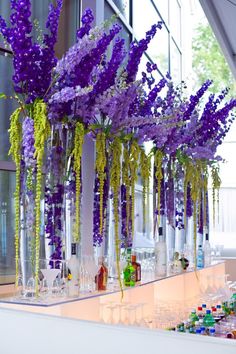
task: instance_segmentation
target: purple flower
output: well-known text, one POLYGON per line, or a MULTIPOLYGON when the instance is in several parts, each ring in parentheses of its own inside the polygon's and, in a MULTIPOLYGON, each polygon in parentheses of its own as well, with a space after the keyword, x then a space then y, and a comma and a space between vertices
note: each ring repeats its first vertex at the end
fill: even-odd
POLYGON ((158 27, 160 30, 162 26, 162 22, 158 22, 158 23, 152 26, 150 30, 146 32, 146 36, 143 40, 142 38, 137 44, 135 41, 131 43, 130 48, 128 62, 126 67, 127 75, 127 83, 129 83, 135 80, 138 69, 139 63, 140 65, 141 58, 144 53, 148 48, 148 46, 151 40, 155 35, 158 27))
POLYGON ((86 9, 83 15, 81 20, 82 24, 81 28, 78 30, 76 35, 78 40, 84 37, 84 36, 89 34, 91 27, 91 25, 94 19, 94 17, 91 9, 87 8, 89 9, 86 9))
POLYGON ((12 12, 10 17, 11 27, 7 27, 6 23, 0 16, 0 30, 5 39, 11 47, 13 54, 14 75, 13 76, 14 88, 17 93, 22 93, 26 95, 26 102, 30 103, 37 97, 43 98, 51 83, 52 69, 56 63, 56 59, 54 51, 54 46, 56 42, 58 23, 62 5, 62 0, 57 0, 57 6, 50 5, 49 14, 46 24, 46 28, 49 30, 49 34, 45 34, 44 37, 43 45, 33 42, 32 31, 32 24, 30 19, 31 15, 31 4, 30 0, 23 0, 19 1, 11 0, 11 8, 12 12))

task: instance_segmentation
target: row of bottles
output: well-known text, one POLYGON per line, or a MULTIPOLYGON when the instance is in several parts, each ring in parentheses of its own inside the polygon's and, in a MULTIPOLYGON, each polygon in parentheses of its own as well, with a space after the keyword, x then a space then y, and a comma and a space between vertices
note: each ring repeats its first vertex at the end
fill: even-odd
POLYGON ((169 329, 180 332, 184 332, 193 334, 213 336, 229 338, 236 339, 236 330, 232 329, 231 322, 236 323, 236 294, 233 294, 230 300, 221 304, 217 304, 216 306, 212 306, 211 309, 207 308, 206 304, 203 304, 196 309, 198 310, 193 309, 187 321, 180 323, 175 327, 169 329))
MULTIPOLYGON (((161 277, 166 276, 167 272, 167 247, 162 227, 159 227, 158 232, 158 239, 155 243, 155 254, 156 276, 161 277)), ((205 236, 204 247, 200 244, 197 251, 197 268, 200 269, 209 266, 211 263, 211 246, 209 240, 209 235, 206 231, 205 236)), ((189 261, 184 254, 180 254, 177 252, 175 252, 173 261, 172 270, 175 274, 177 271, 177 273, 187 269, 189 265, 189 261)))
MULTIPOLYGON (((141 265, 137 262, 136 257, 132 252, 131 248, 126 248, 126 265, 122 272, 123 276, 123 285, 129 287, 135 286, 135 284, 141 281, 141 265)), ((155 243, 155 277, 165 277, 167 273, 167 247, 162 227, 158 227, 158 238, 155 243)), ((71 257, 68 264, 69 271, 68 278, 68 290, 69 296, 74 296, 79 294, 79 261, 76 252, 76 244, 73 242, 71 250, 71 257)), ((95 278, 95 282, 96 290, 100 291, 107 289, 108 270, 103 257, 99 257, 99 268, 95 278)), ((203 268, 204 266, 210 265, 211 259, 211 250, 208 235, 207 233, 204 245, 204 251, 200 245, 197 254, 197 268, 203 268)), ((176 252, 176 257, 174 261, 174 267, 177 272, 188 269, 189 261, 184 255, 179 256, 178 252, 176 252)))
MULTIPOLYGON (((68 274, 67 278, 68 282, 68 295, 72 297, 79 295, 79 260, 76 253, 76 244, 72 242, 71 251, 71 257, 68 263, 68 274)), ((126 252, 127 255, 126 258, 127 263, 123 271, 123 276, 124 286, 130 287, 135 286, 135 284, 141 281, 141 266, 136 260, 136 256, 133 254, 131 254, 131 248, 128 248, 126 252)), ((94 280, 95 282, 95 288, 99 291, 103 291, 107 290, 108 272, 107 265, 106 267, 104 257, 99 257, 98 262, 98 270, 94 280)))

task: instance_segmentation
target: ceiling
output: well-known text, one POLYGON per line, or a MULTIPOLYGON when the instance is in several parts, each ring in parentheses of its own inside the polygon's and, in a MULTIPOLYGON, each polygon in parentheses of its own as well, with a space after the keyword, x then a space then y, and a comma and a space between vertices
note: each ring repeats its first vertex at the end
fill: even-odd
POLYGON ((227 61, 236 80, 236 0, 199 0, 202 7, 220 45, 227 61))

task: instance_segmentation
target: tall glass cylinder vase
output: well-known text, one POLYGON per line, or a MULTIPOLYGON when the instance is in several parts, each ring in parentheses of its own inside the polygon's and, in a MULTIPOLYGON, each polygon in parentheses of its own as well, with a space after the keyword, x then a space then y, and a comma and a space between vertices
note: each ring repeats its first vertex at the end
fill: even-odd
MULTIPOLYGON (((49 258, 51 267, 60 267, 60 260, 65 259, 66 233, 66 225, 65 216, 71 216, 67 212, 67 206, 66 202, 68 199, 68 193, 67 193, 73 182, 70 165, 71 159, 71 155, 70 132, 67 125, 60 125, 60 127, 52 126, 51 135, 47 145, 46 168, 45 199, 45 255, 48 260, 49 258)), ((71 198, 71 199, 73 203, 73 198, 71 198)))

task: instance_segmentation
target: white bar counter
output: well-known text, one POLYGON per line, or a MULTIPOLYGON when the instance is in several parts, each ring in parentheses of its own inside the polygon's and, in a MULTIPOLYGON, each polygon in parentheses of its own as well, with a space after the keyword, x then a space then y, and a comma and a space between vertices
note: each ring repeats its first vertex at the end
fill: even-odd
MULTIPOLYGON (((73 301, 51 306, 34 306, 14 304, 0 303, 0 354, 7 354, 62 354, 66 353, 75 354, 127 354, 131 352, 137 354, 149 353, 172 354, 188 353, 195 354, 203 354, 211 352, 215 354, 236 354, 236 340, 206 337, 183 333, 178 333, 161 330, 137 327, 99 323, 101 315, 101 304, 120 301, 121 296, 119 292, 111 294, 106 294, 85 299, 73 301)), ((202 289, 207 286, 208 277, 225 274, 225 263, 220 263, 199 271, 186 273, 155 281, 124 291, 124 301, 134 304, 142 302, 147 304, 145 308, 145 314, 150 314, 158 302, 164 300, 175 300, 184 304, 188 302, 193 298, 197 302, 197 296, 201 294, 202 289)))

